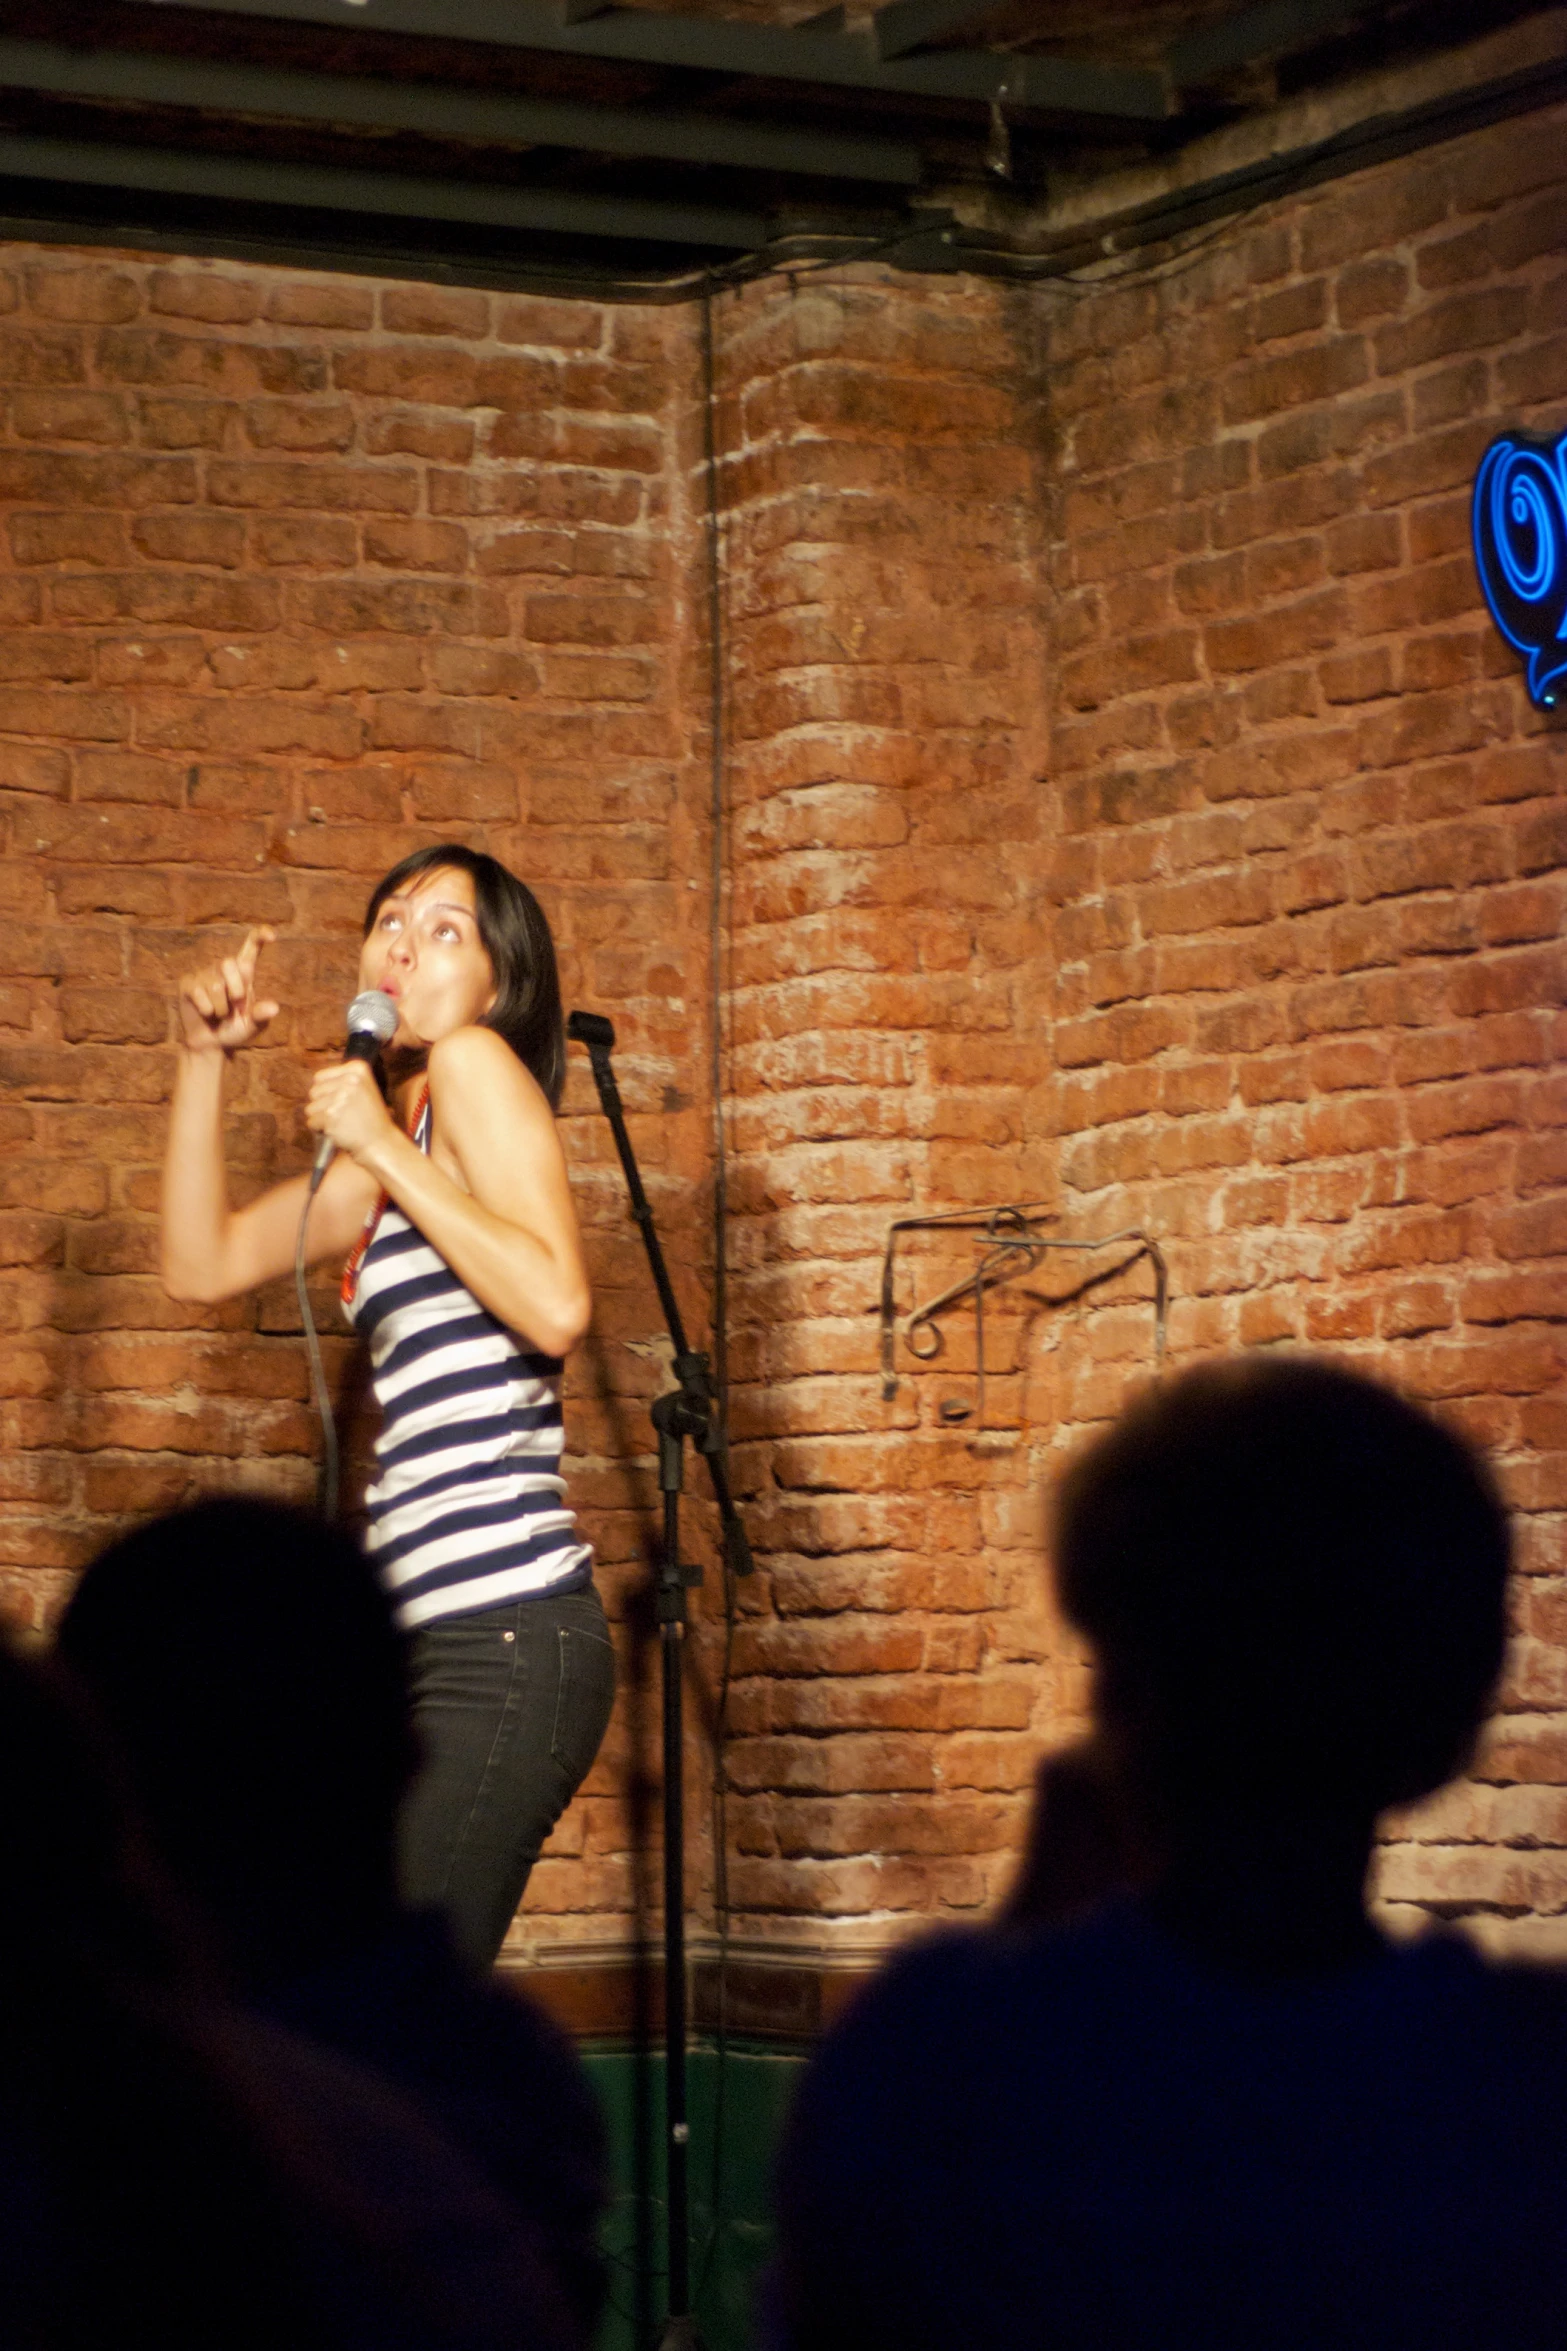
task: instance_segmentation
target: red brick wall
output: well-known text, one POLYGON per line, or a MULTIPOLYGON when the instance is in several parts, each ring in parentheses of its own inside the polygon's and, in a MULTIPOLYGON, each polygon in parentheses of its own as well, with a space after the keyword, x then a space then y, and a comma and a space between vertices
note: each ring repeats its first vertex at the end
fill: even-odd
POLYGON ((720 312, 734 801, 727 1061, 734 1089, 734 1434, 769 1570, 736 1643, 734 1904, 750 1932, 810 1936, 829 1918, 853 1939, 879 1939, 895 1916, 975 1907, 1005 1866, 1038 1733, 1061 1715, 1014 1380, 1007 1385, 1010 1438, 966 1440, 934 1426, 934 1379, 904 1380, 894 1406, 882 1403, 875 1313, 888 1221, 916 1210, 1054 1192, 1056 1149, 1029 1112, 1050 1074, 1047 925, 1037 886, 1049 824, 1033 389, 1013 345, 1027 309, 961 279, 948 286, 862 270, 830 285, 760 288, 720 312))
MULTIPOLYGON (((622 1089, 677 1265, 706 1251, 705 925, 691 916, 707 787, 691 766, 675 651, 685 491, 674 447, 696 347, 690 316, 14 247, 0 254, 0 780, 7 848, 0 944, 0 1245, 7 1269, 0 1357, 0 1601, 30 1625, 49 1614, 75 1565, 125 1518, 223 1488, 307 1496, 317 1439, 291 1287, 213 1312, 172 1305, 157 1282, 155 1214, 176 971, 260 919, 279 926, 268 960, 285 1014, 234 1073, 231 1136, 236 1181, 251 1187, 301 1164, 299 1104, 312 1064, 339 1039, 368 884, 411 845, 454 835, 506 857, 539 889, 557 931, 568 998, 609 1010, 623 1031, 622 1089)), ((599 1335, 574 1368, 570 1437, 613 1611, 640 1572, 639 1399, 655 1370, 615 1341, 648 1330, 653 1311, 586 1070, 574 1070, 566 1129, 596 1259, 599 1335)), ((620 1727, 529 1897, 548 1933, 629 1902, 626 1733, 620 1727)), ((342 1381, 351 1342, 328 1345, 342 1381)))
MULTIPOLYGON (((1141 1226, 1169 1255, 1171 1356, 1294 1340, 1345 1347, 1487 1439, 1520 1512, 1519 1642, 1480 1775, 1389 1845, 1382 1884, 1393 1903, 1470 1911, 1493 1936, 1551 1941, 1567 1908, 1562 1206, 1563 759, 1482 612, 1466 548, 1467 488, 1480 448, 1503 423, 1567 424, 1567 284, 1559 254, 1565 118, 1546 115, 1457 142, 1231 223, 1144 283, 1024 293, 873 268, 761 285, 716 305, 730 742, 724 1003, 737 1469, 761 1563, 735 1641, 731 1894, 745 1934, 842 1947, 985 1902, 1010 1871, 1032 1756, 1082 1717, 1084 1665, 1055 1622, 1039 1565, 1041 1498, 1057 1461, 1152 1365, 1149 1265, 1054 1257, 994 1306, 985 1427, 974 1420, 972 1324, 948 1317, 945 1354, 881 1394, 876 1315, 882 1248, 894 1216, 1034 1198, 1078 1241, 1141 1226)), ((0 773, 9 841, 4 939, 5 1600, 36 1622, 84 1551, 126 1513, 232 1482, 301 1493, 313 1440, 287 1296, 204 1316, 169 1306, 149 1270, 173 970, 215 932, 262 915, 279 923, 284 1032, 240 1077, 234 1151, 246 1182, 298 1163, 297 1105, 311 1057, 336 1039, 362 889, 407 842, 452 830, 509 854, 547 896, 574 999, 615 1015, 638 1141, 699 1331, 709 1244, 706 693, 695 317, 22 249, 2 256, 0 773)), ((567 1122, 599 1277, 600 1328, 575 1375, 569 1438, 628 1658, 647 1654, 630 1591, 652 1521, 643 1402, 658 1382, 652 1302, 583 1071, 567 1122)), ((615 1940, 647 1925, 647 1676, 530 1892, 524 1942, 615 1940)), ((968 1240, 914 1241, 897 1280, 902 1311, 973 1266, 968 1240)), ((700 1719, 722 1652, 710 1588, 692 1658, 700 1719)))
POLYGON ((1259 219, 1162 287, 1081 306, 1048 334, 1047 395, 1060 442, 1059 600, 1056 1106, 1071 1214, 1107 1213, 1113 1188, 1175 1241, 1173 1339, 1180 1350, 1304 1340, 1359 1355, 1493 1448, 1519 1512, 1518 1643, 1481 1777, 1385 1851, 1380 1884, 1389 1901, 1474 1908, 1500 1936, 1514 1913, 1567 1911, 1562 1594, 1564 1222, 1564 735, 1529 709, 1515 660, 1483 613, 1468 549, 1468 489, 1484 443, 1506 423, 1567 424, 1561 111, 1387 167, 1259 219))
MULTIPOLYGON (((1146 1227, 1171 1261, 1171 1356, 1293 1341, 1344 1348, 1492 1446, 1519 1514, 1518 1635, 1499 1720, 1475 1778, 1388 1845, 1380 1880, 1389 1903, 1471 1913, 1492 1938, 1559 1942, 1567 1906, 1564 1321, 1564 732, 1530 711, 1515 660, 1485 619, 1467 548, 1467 491, 1483 445, 1504 423, 1567 426, 1567 278, 1562 259, 1564 114, 1474 136, 1235 223, 1148 283, 1028 297, 883 280, 750 294, 726 328, 724 362, 737 724, 732 1044, 744 1392, 735 1407, 772 1557, 740 1650, 736 1899, 757 1930, 876 1940, 909 1918, 978 1903, 1009 1871, 1028 1754, 1078 1717, 1082 1676, 1037 1587, 1038 1497, 1056 1461, 1151 1365, 1148 1266, 1064 1308, 1064 1259, 995 1325, 989 1433, 942 1425, 942 1400, 968 1396, 966 1322, 927 1371, 900 1351, 898 1400, 880 1401, 873 1324, 881 1244, 894 1215, 1040 1195, 1072 1238, 1146 1227)), ((949 1245, 901 1293, 906 1307, 974 1261, 949 1245)))

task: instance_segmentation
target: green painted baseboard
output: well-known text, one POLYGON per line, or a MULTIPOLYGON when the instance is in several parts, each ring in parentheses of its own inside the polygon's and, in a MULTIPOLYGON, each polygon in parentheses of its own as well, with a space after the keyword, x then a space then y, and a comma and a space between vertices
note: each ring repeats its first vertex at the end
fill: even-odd
MULTIPOLYGON (((688 2060, 688 2108, 690 2123, 691 2272, 696 2313, 706 2351, 752 2351, 755 2286, 771 2250, 771 2166, 789 2101, 806 2063, 803 2055, 731 2038, 721 2058, 712 2040, 693 2041, 688 2060)), ((610 2264, 610 2303, 597 2351, 654 2351, 666 2312, 662 2051, 599 2042, 582 2048, 583 2063, 604 2105, 610 2137, 613 2194, 603 2237, 610 2264)))

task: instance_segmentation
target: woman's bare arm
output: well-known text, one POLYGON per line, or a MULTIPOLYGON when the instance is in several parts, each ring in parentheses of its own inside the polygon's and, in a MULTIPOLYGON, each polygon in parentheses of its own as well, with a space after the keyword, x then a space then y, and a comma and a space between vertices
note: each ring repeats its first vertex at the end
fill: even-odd
POLYGON ((364 1065, 348 1063, 317 1076, 306 1112, 310 1125, 331 1137, 395 1201, 483 1306, 537 1349, 554 1356, 566 1355, 587 1330, 591 1307, 585 1264, 555 1117, 539 1086, 500 1036, 469 1026, 437 1042, 428 1063, 436 1155, 428 1158, 391 1120, 364 1065))
MULTIPOLYGON (((274 1187, 237 1212, 229 1204, 222 1132, 224 1070, 228 1056, 261 1032, 279 1008, 256 995, 256 962, 270 930, 250 931, 238 955, 181 978, 179 996, 181 1039, 162 1184, 162 1278, 169 1295, 184 1302, 213 1303, 249 1291, 290 1269, 307 1186, 304 1176, 274 1187)), ((346 1160, 330 1167, 311 1209, 306 1251, 312 1262, 348 1251, 375 1198, 375 1180, 346 1160)))

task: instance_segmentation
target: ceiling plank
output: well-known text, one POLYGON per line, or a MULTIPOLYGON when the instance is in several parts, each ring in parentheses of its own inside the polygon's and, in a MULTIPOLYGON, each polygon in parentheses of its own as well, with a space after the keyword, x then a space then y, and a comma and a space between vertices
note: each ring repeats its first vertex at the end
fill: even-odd
POLYGON ((1367 0, 1258 0, 1257 4, 1183 36, 1168 50, 1166 64, 1177 87, 1185 87, 1271 56, 1285 55, 1367 13, 1367 0))
POLYGON ((929 43, 945 39, 994 9, 999 0, 887 0, 887 4, 877 9, 871 20, 872 37, 878 57, 883 60, 894 59, 929 43))
POLYGON ((108 144, 0 133, 0 176, 291 208, 465 224, 470 226, 752 251, 766 244, 770 226, 763 215, 739 209, 441 179, 170 149, 108 144))
POLYGON ((465 0, 459 20, 447 0, 135 0, 141 7, 178 7, 268 19, 664 65, 762 80, 781 80, 986 103, 1004 92, 1014 106, 1140 121, 1164 120, 1173 109, 1166 77, 1153 69, 987 51, 946 51, 882 61, 868 38, 841 32, 779 29, 617 6, 568 24, 555 0, 465 0))
POLYGON ((503 96, 452 87, 203 61, 152 53, 81 49, 0 37, 0 86, 84 97, 396 130, 505 144, 534 145, 915 187, 923 174, 920 151, 913 143, 790 129, 741 120, 503 96))

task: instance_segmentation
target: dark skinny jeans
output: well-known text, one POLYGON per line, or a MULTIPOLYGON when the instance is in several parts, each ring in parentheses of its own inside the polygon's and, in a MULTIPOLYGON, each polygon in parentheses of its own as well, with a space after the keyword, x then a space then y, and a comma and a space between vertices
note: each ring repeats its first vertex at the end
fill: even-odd
POLYGON ((421 1626, 411 1637, 411 1674, 415 1721, 425 1758, 405 1807, 400 1830, 400 1878, 405 1900, 445 1908, 458 1947, 473 1965, 488 1969, 501 1947, 542 1844, 590 1768, 607 1727, 614 1691, 614 1665, 602 1605, 592 1586, 572 1592, 524 1598, 421 1626))

